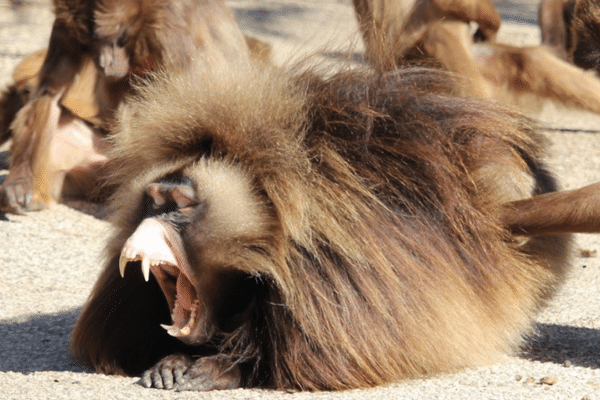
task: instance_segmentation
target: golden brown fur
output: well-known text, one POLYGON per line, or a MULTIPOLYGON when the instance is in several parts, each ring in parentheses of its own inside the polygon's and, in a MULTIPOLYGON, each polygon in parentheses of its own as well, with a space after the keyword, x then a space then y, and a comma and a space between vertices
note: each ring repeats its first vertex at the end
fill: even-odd
POLYGON ((509 203, 503 206, 503 210, 501 218, 502 224, 516 234, 523 235, 529 235, 568 232, 600 233, 600 183, 595 183, 584 187, 568 191, 550 193, 509 203))
MULTIPOLYGON (((49 43, 49 50, 41 66, 27 82, 27 92, 18 81, 0 97, 0 140, 5 141, 12 137, 10 173, 0 190, 0 211, 17 213, 46 207, 59 200, 65 192, 84 196, 94 192, 98 175, 98 167, 104 162, 105 136, 111 125, 114 112, 130 90, 132 77, 141 75, 150 70, 163 69, 174 71, 186 68, 191 62, 220 62, 245 63, 249 58, 247 40, 268 58, 268 50, 243 36, 229 10, 222 0, 54 0, 54 6, 56 15, 49 43), (70 178, 89 183, 79 188, 68 184, 70 178), (87 172, 85 178, 73 176, 83 170, 87 172), (81 144, 78 140, 79 136, 87 138, 81 144), (69 159, 71 154, 77 154, 74 160, 69 159), (57 121, 57 125, 51 124, 51 118, 57 121), (20 100, 15 107, 14 98, 20 100), (91 148, 87 142, 95 143, 91 148)), ((17 68, 31 70, 39 65, 27 59, 17 68)))
POLYGON ((545 46, 520 47, 495 44, 494 39, 500 25, 500 18, 492 3, 486 0, 467 0, 457 1, 435 0, 418 1, 410 0, 354 0, 356 14, 365 43, 367 56, 372 65, 383 70, 389 70, 408 61, 432 60, 448 70, 459 75, 463 81, 463 90, 468 94, 512 103, 519 100, 521 95, 530 94, 546 99, 600 113, 600 81, 562 60, 545 46), (473 36, 469 27, 470 22, 478 23, 479 28, 473 36))
POLYGON ((111 203, 116 233, 107 247, 105 267, 77 322, 71 341, 72 353, 101 373, 139 375, 146 386, 201 390, 241 387, 315 390, 365 387, 492 362, 501 354, 515 349, 532 328, 532 317, 554 291, 566 271, 567 238, 563 236, 513 237, 499 223, 503 203, 555 190, 554 178, 543 167, 535 133, 525 120, 483 102, 450 96, 453 86, 446 75, 416 67, 380 74, 357 70, 328 74, 259 68, 210 68, 158 79, 124 109, 111 158, 117 167, 113 180, 118 189, 111 203), (132 255, 123 279, 118 275, 121 250, 137 240, 139 223, 162 227, 172 246, 186 249, 178 264, 190 266, 187 273, 202 309, 190 334, 172 338, 158 325, 171 323, 171 311, 155 278, 145 282, 132 255), (179 368, 187 382, 171 375, 179 368))

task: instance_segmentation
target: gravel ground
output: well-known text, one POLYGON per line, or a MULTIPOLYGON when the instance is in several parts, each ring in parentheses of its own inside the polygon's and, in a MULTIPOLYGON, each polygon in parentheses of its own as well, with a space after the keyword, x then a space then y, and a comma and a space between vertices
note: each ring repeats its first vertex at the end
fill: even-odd
MULTIPOLYGON (((0 397, 7 399, 129 399, 143 396, 149 399, 205 398, 210 399, 382 399, 442 398, 453 399, 474 398, 497 399, 600 399, 600 259, 596 253, 600 247, 600 237, 593 235, 578 235, 570 275, 560 293, 538 317, 540 334, 529 342, 522 354, 505 357, 494 365, 431 378, 406 381, 380 388, 334 393, 286 393, 256 390, 241 390, 207 393, 176 393, 144 389, 135 384, 136 378, 107 377, 86 371, 69 359, 66 346, 70 332, 100 268, 103 243, 110 231, 110 225, 101 219, 102 210, 95 205, 73 202, 49 210, 24 216, 0 216, 0 338, 0 397)), ((329 44, 351 44, 355 50, 361 50, 350 0, 293 1, 289 0, 230 0, 230 4, 243 30, 272 43, 275 62, 282 62, 296 54, 306 54, 329 44)), ((547 134, 550 144, 547 160, 565 188, 572 188, 600 180, 600 135, 588 132, 600 129, 599 116, 546 104, 537 116, 548 129, 547 134)), ((53 17, 45 0, 23 0, 21 8, 12 8, 8 0, 0 0, 0 87, 10 83, 12 69, 22 56, 46 45, 53 17)), ((512 44, 526 45, 539 43, 539 32, 535 25, 537 3, 527 0, 497 2, 505 21, 499 39, 512 44)))

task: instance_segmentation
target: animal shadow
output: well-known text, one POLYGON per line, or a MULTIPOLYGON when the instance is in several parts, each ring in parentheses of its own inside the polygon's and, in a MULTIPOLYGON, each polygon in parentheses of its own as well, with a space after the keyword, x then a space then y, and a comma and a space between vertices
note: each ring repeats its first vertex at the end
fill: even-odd
POLYGON ((590 368, 600 368, 600 330, 595 329, 551 324, 538 324, 537 331, 523 346, 519 355, 523 358, 533 361, 548 362, 560 364, 567 364, 590 368))
POLYGON ((68 347, 68 342, 77 317, 81 310, 76 309, 60 313, 31 316, 26 319, 8 320, 0 321, 0 355, 0 371, 30 372, 43 371, 57 371, 92 372, 88 369, 79 365, 69 356, 68 347))

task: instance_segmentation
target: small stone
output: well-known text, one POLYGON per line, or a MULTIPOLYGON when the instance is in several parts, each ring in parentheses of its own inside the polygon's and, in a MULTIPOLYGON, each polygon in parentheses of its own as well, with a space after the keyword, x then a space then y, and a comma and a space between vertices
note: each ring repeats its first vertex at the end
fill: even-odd
POLYGON ((578 256, 581 258, 592 258, 597 256, 597 250, 592 250, 580 248, 578 250, 578 256))
POLYGON ((522 376, 520 375, 516 375, 515 378, 517 382, 521 381, 522 380, 522 376))
POLYGON ((558 382, 558 378, 555 376, 549 376, 540 379, 540 384, 547 385, 553 385, 557 383, 558 382))
POLYGON ((527 378, 527 379, 525 383, 530 384, 534 383, 535 381, 536 380, 532 377, 531 377, 527 378))

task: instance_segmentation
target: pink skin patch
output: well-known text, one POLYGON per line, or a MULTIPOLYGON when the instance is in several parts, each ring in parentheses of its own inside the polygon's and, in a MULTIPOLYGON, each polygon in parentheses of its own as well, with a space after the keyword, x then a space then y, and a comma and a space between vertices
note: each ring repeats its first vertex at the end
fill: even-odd
POLYGON ((110 146, 106 140, 83 121, 66 112, 60 107, 58 103, 62 95, 62 91, 52 99, 47 128, 52 130, 48 145, 49 151, 49 161, 47 169, 63 175, 73 171, 83 172, 89 170, 92 174, 98 165, 106 163, 107 159, 106 154, 110 146))

